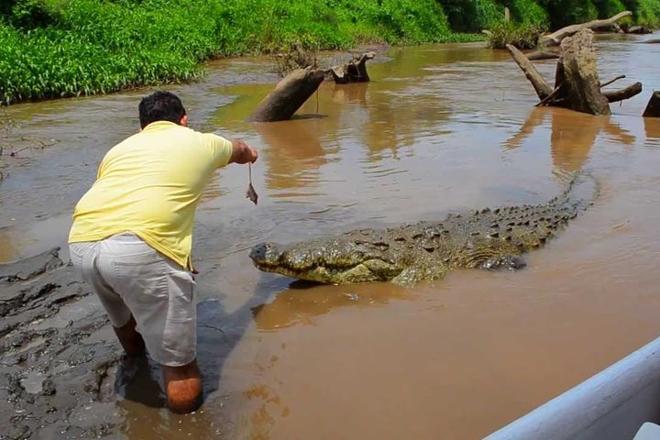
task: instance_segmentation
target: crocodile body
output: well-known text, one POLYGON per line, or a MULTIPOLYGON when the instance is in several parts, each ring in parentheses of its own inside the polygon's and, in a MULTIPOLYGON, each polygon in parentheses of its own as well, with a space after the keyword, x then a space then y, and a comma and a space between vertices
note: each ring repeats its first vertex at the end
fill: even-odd
POLYGON ((391 281, 404 285, 410 285, 422 280, 441 279, 448 271, 464 268, 499 269, 516 269, 526 266, 521 254, 543 245, 590 204, 597 192, 597 185, 593 179, 582 176, 573 180, 563 193, 544 204, 515 206, 481 210, 468 214, 451 214, 441 222, 426 222, 385 229, 364 229, 352 231, 335 237, 315 239, 285 246, 269 243, 260 244, 251 249, 250 256, 257 268, 299 279, 331 284, 341 284, 376 281, 391 281))

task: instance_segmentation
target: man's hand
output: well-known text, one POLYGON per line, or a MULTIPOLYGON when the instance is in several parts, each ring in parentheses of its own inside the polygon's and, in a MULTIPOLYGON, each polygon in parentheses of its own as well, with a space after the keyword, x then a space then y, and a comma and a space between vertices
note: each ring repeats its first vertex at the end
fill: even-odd
POLYGON ((229 163, 245 164, 246 163, 253 163, 258 159, 258 154, 256 150, 245 142, 241 140, 232 140, 232 145, 233 151, 229 163))

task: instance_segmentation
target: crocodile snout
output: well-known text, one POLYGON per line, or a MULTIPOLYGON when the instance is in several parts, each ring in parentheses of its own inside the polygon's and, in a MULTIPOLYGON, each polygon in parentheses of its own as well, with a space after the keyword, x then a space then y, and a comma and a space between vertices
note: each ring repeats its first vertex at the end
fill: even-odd
POLYGON ((273 243, 262 243, 253 247, 250 251, 249 256, 257 266, 262 266, 275 265, 279 260, 282 254, 282 252, 277 244, 273 243))

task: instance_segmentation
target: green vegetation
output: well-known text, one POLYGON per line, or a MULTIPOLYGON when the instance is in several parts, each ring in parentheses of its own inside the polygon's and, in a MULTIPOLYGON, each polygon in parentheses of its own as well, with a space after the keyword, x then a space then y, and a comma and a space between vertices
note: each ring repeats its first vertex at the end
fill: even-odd
POLYGON ((453 35, 440 5, 434 0, 292 0, 285 2, 274 0, 214 0, 202 2, 195 0, 45 0, 3 0, 0 18, 0 101, 6 102, 83 94, 103 93, 138 85, 191 79, 199 74, 199 62, 211 57, 276 51, 297 41, 323 49, 347 48, 364 41, 384 41, 390 43, 412 43, 448 41, 466 37, 453 35))
POLYGON ((533 0, 509 0, 502 3, 509 8, 512 14, 512 18, 517 22, 529 25, 533 25, 544 28, 549 28, 549 16, 546 10, 533 0))
POLYGON ((103 0, 0 0, 0 102, 5 103, 36 99, 104 93, 140 85, 191 80, 200 74, 200 62, 213 57, 257 53, 273 53, 296 44, 321 49, 343 49, 365 42, 384 42, 396 44, 474 40, 482 29, 508 29, 502 24, 505 6, 511 10, 513 20, 522 26, 511 28, 526 40, 531 29, 556 27, 614 13, 625 7, 634 11, 636 22, 651 26, 660 25, 660 0, 287 0, 103 0))
POLYGON ((488 29, 503 19, 504 13, 504 6, 498 4, 493 0, 439 0, 447 16, 452 28, 460 32, 481 32, 482 29, 488 29))
POLYGON ((627 9, 632 10, 635 15, 635 20, 638 24, 652 27, 656 27, 660 26, 660 0, 622 0, 627 9))
POLYGON ((539 38, 545 28, 535 24, 507 22, 500 22, 495 25, 489 30, 488 43, 491 48, 504 48, 507 44, 511 44, 521 49, 531 49, 537 47, 539 38))

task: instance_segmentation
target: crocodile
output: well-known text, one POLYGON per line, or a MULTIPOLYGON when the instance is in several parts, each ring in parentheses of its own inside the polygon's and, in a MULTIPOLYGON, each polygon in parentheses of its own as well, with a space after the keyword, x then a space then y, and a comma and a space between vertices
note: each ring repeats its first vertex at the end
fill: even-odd
POLYGON ((333 237, 313 239, 286 246, 268 242, 255 245, 248 254, 258 269, 304 280, 328 284, 342 284, 381 281, 390 281, 402 285, 409 286, 423 280, 435 280, 443 278, 449 271, 464 268, 516 270, 527 266, 521 254, 542 246, 581 212, 591 205, 598 192, 598 185, 590 175, 578 175, 573 178, 562 193, 545 203, 536 205, 523 205, 479 210, 469 213, 450 214, 440 222, 422 222, 384 229, 359 229, 333 237))

